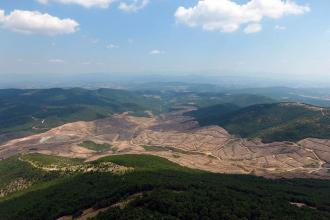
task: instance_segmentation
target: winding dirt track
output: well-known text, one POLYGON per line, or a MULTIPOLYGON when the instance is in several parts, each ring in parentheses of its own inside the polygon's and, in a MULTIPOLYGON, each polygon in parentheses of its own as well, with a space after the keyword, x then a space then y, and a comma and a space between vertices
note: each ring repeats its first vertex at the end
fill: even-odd
POLYGON ((262 143, 259 139, 252 140, 237 138, 231 135, 224 129, 218 126, 199 127, 197 122, 192 118, 183 116, 184 112, 192 110, 191 108, 183 108, 183 109, 156 117, 150 114, 150 118, 128 116, 127 114, 116 115, 110 118, 103 119, 90 122, 80 122, 70 123, 53 129, 44 133, 23 138, 12 140, 0 146, 0 158, 7 158, 15 154, 36 152, 53 155, 84 158, 89 161, 109 155, 120 154, 151 154, 160 156, 185 166, 214 172, 242 174, 250 174, 274 178, 282 177, 291 178, 295 177, 304 178, 321 178, 330 179, 330 140, 325 140, 308 138, 297 143, 287 142, 262 143), (110 143, 117 149, 100 153, 78 146, 84 140, 91 140, 97 143, 110 143), (143 148, 144 145, 161 146, 158 151, 148 151, 143 148))

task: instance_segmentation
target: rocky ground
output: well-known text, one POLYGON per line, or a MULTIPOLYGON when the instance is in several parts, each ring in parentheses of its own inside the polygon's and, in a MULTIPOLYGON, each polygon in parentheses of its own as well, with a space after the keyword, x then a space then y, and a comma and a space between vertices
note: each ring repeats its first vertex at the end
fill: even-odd
POLYGON ((197 122, 182 114, 193 109, 189 107, 184 107, 176 111, 158 116, 142 117, 134 117, 127 114, 116 115, 110 118, 103 119, 90 122, 80 122, 70 123, 53 129, 44 133, 18 139, 12 140, 0 146, 0 158, 7 158, 15 154, 35 152, 69 157, 84 158, 88 161, 94 160, 107 155, 120 154, 151 154, 161 156, 185 166, 215 172, 224 173, 251 174, 268 177, 287 177, 330 178, 330 140, 324 140, 309 138, 296 143, 288 142, 277 142, 265 144, 258 140, 250 140, 235 137, 219 126, 199 127, 197 122), (96 143, 108 143, 116 147, 116 151, 98 152, 79 146, 85 140, 90 140, 96 143), (160 146, 154 150, 144 146, 160 146))

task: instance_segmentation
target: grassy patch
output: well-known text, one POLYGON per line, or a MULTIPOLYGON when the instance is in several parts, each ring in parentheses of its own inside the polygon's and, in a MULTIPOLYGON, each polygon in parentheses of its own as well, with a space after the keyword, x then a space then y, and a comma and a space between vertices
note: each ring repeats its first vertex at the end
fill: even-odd
POLYGON ((164 147, 158 146, 154 146, 144 145, 143 148, 148 151, 167 151, 169 150, 164 147))
POLYGON ((104 162, 109 161, 114 163, 120 165, 127 167, 132 167, 136 170, 140 171, 144 171, 148 170, 149 171, 170 170, 175 170, 189 172, 198 172, 181 166, 166 159, 157 156, 149 155, 115 155, 117 156, 113 156, 102 158, 97 162, 104 162))
POLYGON ((87 140, 89 141, 85 141, 80 144, 79 145, 79 146, 92 150, 99 152, 104 152, 112 149, 115 150, 117 149, 115 148, 113 148, 113 146, 107 143, 99 144, 96 143, 92 141, 87 140))
POLYGON ((29 154, 23 155, 20 157, 24 160, 30 161, 43 166, 54 165, 62 166, 63 165, 70 165, 74 166, 75 165, 79 165, 83 163, 83 160, 81 159, 68 158, 64 157, 48 155, 40 154, 35 153, 37 154, 29 154))

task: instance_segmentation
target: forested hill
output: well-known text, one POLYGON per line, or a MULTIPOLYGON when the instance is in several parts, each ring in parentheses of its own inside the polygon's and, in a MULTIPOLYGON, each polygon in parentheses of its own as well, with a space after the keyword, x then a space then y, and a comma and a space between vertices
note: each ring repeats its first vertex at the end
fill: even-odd
POLYGON ((330 218, 330 206, 329 202, 330 190, 329 181, 325 180, 292 179, 284 180, 273 180, 245 175, 226 175, 211 173, 185 168, 159 157, 147 155, 122 155, 106 157, 96 161, 86 163, 78 159, 73 159, 35 154, 13 157, 0 162, 0 191, 10 194, 0 199, 0 215, 2 220, 51 219, 56 219, 63 216, 80 217, 89 210, 95 213, 92 219, 140 220, 149 219, 180 219, 185 220, 210 219, 225 219, 229 220, 248 219, 262 220, 266 219, 283 220, 304 220, 311 219, 326 220, 330 218), (103 171, 108 165, 121 169, 130 168, 125 172, 118 174, 103 171), (87 172, 88 168, 93 168, 95 172, 87 172), (46 172, 50 167, 54 170, 46 172), (102 214, 97 210, 103 210, 102 214))
POLYGON ((274 103, 272 104, 261 104, 250 106, 243 108, 227 104, 225 105, 218 105, 199 109, 196 111, 190 112, 189 115, 195 117, 201 126, 212 125, 218 125, 223 127, 231 133, 239 135, 242 137, 252 138, 259 137, 265 142, 280 141, 298 141, 302 139, 310 137, 319 138, 330 138, 330 113, 329 109, 300 103, 274 103))

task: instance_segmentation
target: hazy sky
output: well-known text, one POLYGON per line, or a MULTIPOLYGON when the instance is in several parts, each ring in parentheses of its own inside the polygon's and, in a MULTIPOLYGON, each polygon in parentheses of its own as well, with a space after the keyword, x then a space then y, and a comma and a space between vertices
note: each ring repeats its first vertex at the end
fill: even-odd
POLYGON ((34 73, 52 74, 98 72, 159 73, 229 73, 301 75, 315 77, 322 77, 330 75, 330 0, 298 0, 292 1, 270 0, 131 0, 0 0, 0 74, 17 73, 29 74, 34 73))

